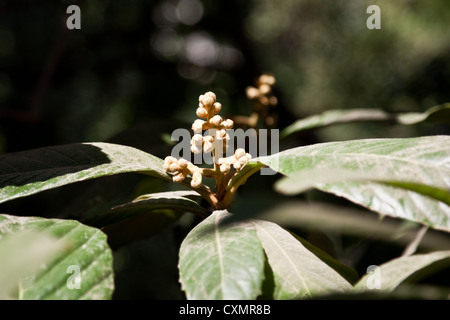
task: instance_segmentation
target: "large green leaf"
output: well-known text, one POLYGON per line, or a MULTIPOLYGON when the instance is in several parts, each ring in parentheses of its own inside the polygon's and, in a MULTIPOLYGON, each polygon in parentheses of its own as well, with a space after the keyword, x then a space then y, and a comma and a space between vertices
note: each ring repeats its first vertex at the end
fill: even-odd
MULTIPOLYGON (((434 228, 450 231, 450 208, 446 203, 450 203, 450 136, 431 136, 426 137, 403 139, 371 139, 325 143, 291 149, 269 156, 256 158, 253 163, 249 164, 250 168, 261 165, 266 165, 287 176, 277 183, 276 188, 285 194, 295 194, 312 187, 341 196, 382 214, 403 218, 422 223, 434 228)), ((245 180, 252 171, 244 169, 230 181, 230 185, 245 180)))
POLYGON ((67 145, 42 148, 14 153, 0 155, 0 203, 13 199, 26 196, 50 189, 76 182, 116 174, 130 172, 139 172, 165 179, 171 179, 162 168, 163 160, 137 149, 131 147, 106 143, 80 143, 67 145))
POLYGON ((352 288, 351 284, 346 280, 342 276, 309 250, 299 241, 292 235, 276 224, 267 221, 257 220, 252 220, 248 222, 254 225, 265 252, 274 275, 275 287, 273 295, 274 299, 297 299, 317 297, 323 295, 340 292, 346 292, 352 288))
POLYGON ((395 259, 382 265, 368 273, 356 284, 352 291, 356 293, 359 293, 372 290, 379 290, 383 292, 390 292, 394 290, 406 280, 410 279, 411 275, 417 277, 417 273, 422 272, 432 272, 428 269, 440 269, 443 267, 450 265, 450 251, 438 251, 426 254, 419 254, 410 256, 406 256, 395 259))
POLYGON ((280 137, 284 138, 294 133, 310 129, 318 128, 336 124, 356 122, 367 121, 391 121, 405 125, 411 125, 426 121, 435 122, 450 121, 450 104, 445 104, 433 107, 422 113, 417 112, 413 112, 394 114, 390 114, 382 110, 376 109, 364 109, 328 110, 320 114, 307 117, 299 120, 288 126, 280 133, 280 137))
POLYGON ((188 299, 206 299, 217 300, 240 299, 244 300, 255 299, 262 293, 261 289, 264 276, 264 268, 265 258, 263 250, 254 228, 245 223, 221 225, 222 220, 230 215, 225 211, 215 211, 191 231, 182 243, 179 254, 180 281, 188 299))
POLYGON ((197 199, 201 196, 197 192, 185 190, 187 191, 176 191, 162 192, 142 195, 129 202, 118 204, 111 207, 108 204, 100 206, 100 208, 95 208, 85 214, 82 220, 91 225, 98 227, 102 227, 106 225, 112 224, 128 218, 145 213, 149 213, 156 210, 160 209, 179 210, 185 212, 189 212, 197 214, 206 218, 208 211, 197 203, 194 199, 197 199))
MULTIPOLYGON (((27 243, 36 242, 42 247, 32 246, 33 251, 24 251, 38 257, 30 260, 34 269, 29 271, 33 273, 21 279, 20 283, 15 285, 18 289, 18 297, 25 299, 110 299, 114 288, 112 257, 112 253, 106 242, 106 235, 97 229, 85 226, 73 220, 46 219, 35 217, 21 217, 6 215, 0 215, 0 242, 4 239, 23 232, 32 232, 39 235, 27 243), (47 245, 49 236, 56 245, 56 250, 49 256, 47 245), (39 266, 35 263, 40 260, 39 266)), ((14 280, 25 276, 23 272, 16 273, 17 268, 19 271, 30 257, 23 257, 24 252, 13 250, 24 248, 21 242, 9 243, 8 247, 12 250, 8 259, 7 270, 3 269, 4 264, 2 259, 2 274, 9 274, 14 280)))

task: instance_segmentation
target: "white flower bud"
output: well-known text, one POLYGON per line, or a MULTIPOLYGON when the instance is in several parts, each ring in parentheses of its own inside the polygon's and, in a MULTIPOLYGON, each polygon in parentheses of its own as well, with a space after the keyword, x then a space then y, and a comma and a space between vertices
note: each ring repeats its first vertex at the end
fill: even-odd
POLYGON ((208 116, 208 110, 206 109, 202 106, 198 108, 197 107, 196 114, 199 118, 207 118, 208 116))
POLYGON ((212 110, 214 114, 216 114, 220 112, 222 107, 221 103, 217 102, 216 101, 213 105, 213 109, 212 110))
POLYGON ((204 153, 208 153, 212 151, 214 148, 214 144, 212 142, 208 141, 204 141, 203 146, 203 151, 204 153))
POLYGON ((246 153, 244 149, 242 148, 238 148, 237 150, 236 148, 235 154, 236 155, 234 155, 236 159, 240 159, 242 157, 246 155, 246 153))
POLYGON ((195 188, 199 187, 202 183, 202 175, 200 171, 196 171, 192 176, 191 185, 194 189, 195 188))
POLYGON ((210 91, 208 93, 207 91, 204 95, 205 98, 209 98, 215 101, 216 100, 216 96, 214 92, 210 91))
POLYGON ((191 145, 191 149, 192 153, 197 154, 201 153, 202 151, 203 150, 196 145, 191 145))
POLYGON ((229 172, 231 168, 229 163, 227 162, 223 162, 220 166, 220 171, 223 173, 227 173, 229 172))
POLYGON ((233 164, 233 167, 236 169, 240 169, 241 165, 242 166, 240 162, 239 161, 235 161, 233 164))
POLYGON ((182 173, 180 173, 172 177, 172 180, 177 183, 178 183, 182 182, 185 178, 185 175, 182 173))
POLYGON ((178 161, 178 164, 181 169, 184 169, 188 167, 188 161, 182 158, 181 157, 178 161))
POLYGON ((201 102, 204 108, 205 107, 206 109, 210 109, 216 100, 216 98, 215 94, 211 92, 207 92, 199 97, 199 102, 201 102))
POLYGON ((169 171, 171 172, 175 172, 179 170, 180 169, 178 163, 176 162, 172 163, 169 166, 169 171))
POLYGON ((234 123, 231 119, 227 119, 223 121, 222 120, 221 126, 225 129, 232 129, 234 124, 234 123))
POLYGON ((201 134, 196 134, 192 137, 191 142, 191 151, 196 154, 201 153, 202 148, 202 144, 203 138, 201 134))
POLYGON ((240 160, 238 160, 242 167, 246 162, 247 164, 248 158, 245 156, 242 157, 238 159, 240 160))
POLYGON ((225 130, 221 129, 216 132, 216 138, 219 140, 227 139, 228 141, 229 137, 229 136, 225 130), (227 138, 228 136, 228 140, 227 138))
POLYGON ((221 116, 217 115, 216 115, 212 117, 209 121, 210 124, 215 127, 219 127, 221 123, 223 120, 221 116))
POLYGON ((195 133, 201 133, 203 129, 203 125, 207 122, 203 120, 197 119, 197 121, 196 119, 192 125, 192 129, 194 132, 195 133))
POLYGON ((166 164, 167 163, 169 165, 172 163, 177 161, 177 159, 171 156, 167 156, 164 160, 166 164))
POLYGON ((203 136, 200 134, 195 134, 192 139, 193 143, 197 145, 201 143, 203 140, 203 136))

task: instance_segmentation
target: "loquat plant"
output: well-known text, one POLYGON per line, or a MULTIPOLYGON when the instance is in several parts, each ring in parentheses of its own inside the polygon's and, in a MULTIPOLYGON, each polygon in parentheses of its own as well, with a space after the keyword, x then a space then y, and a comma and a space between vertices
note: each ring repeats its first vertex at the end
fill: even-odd
POLYGON ((194 154, 205 153, 212 153, 214 162, 214 168, 200 168, 182 158, 178 160, 171 156, 166 157, 163 168, 171 175, 174 182, 181 182, 189 175, 193 176, 190 184, 193 189, 200 191, 215 209, 224 209, 228 207, 232 200, 232 193, 226 188, 232 177, 251 159, 251 155, 241 148, 236 149, 233 155, 227 157, 223 157, 226 153, 228 149, 228 142, 230 138, 226 130, 233 128, 233 121, 229 119, 223 120, 219 113, 222 107, 220 103, 216 101, 216 96, 212 91, 199 96, 199 106, 196 112, 198 117, 206 120, 196 119, 192 126, 194 134, 191 141, 191 150, 194 154), (202 184, 202 177, 214 178, 216 182, 216 190, 212 191, 207 187, 202 184), (205 130, 209 133, 205 136, 201 133, 205 130))
MULTIPOLYGON (((389 297, 401 294, 412 277, 448 266, 450 252, 448 248, 450 227, 450 137, 445 135, 392 139, 364 139, 323 143, 292 148, 266 156, 253 157, 243 148, 229 150, 229 132, 238 123, 254 128, 273 125, 276 119, 271 114, 278 100, 273 94, 274 76, 263 75, 245 92, 254 105, 250 117, 234 117, 234 121, 219 116, 222 107, 213 91, 200 95, 190 146, 193 154, 212 154, 213 168, 200 167, 185 159, 167 156, 164 160, 146 152, 128 146, 98 142, 54 146, 8 154, 0 155, 0 202, 6 202, 78 182, 119 174, 134 173, 146 175, 156 188, 156 181, 174 182, 192 190, 161 191, 140 195, 131 201, 96 207, 89 219, 70 220, 0 214, 0 261, 4 261, 0 275, 0 297, 12 299, 111 299, 114 293, 113 234, 127 219, 144 216, 151 222, 144 227, 154 230, 152 236, 178 223, 181 216, 194 214, 200 217, 183 238, 178 250, 179 286, 186 299, 307 299, 321 297, 360 297, 368 294, 389 297), (381 276, 376 292, 369 284, 375 275, 369 273, 361 275, 350 265, 315 246, 294 232, 296 228, 320 224, 320 228, 335 228, 347 223, 358 222, 364 209, 413 224, 403 243, 406 247, 405 254, 378 265, 381 276), (352 207, 342 207, 308 201, 298 196, 288 203, 262 198, 245 200, 254 207, 246 214, 229 212, 237 189, 266 166, 283 176, 274 185, 275 191, 284 195, 296 196, 313 189, 348 200, 352 207), (427 246, 425 251, 419 244, 426 230, 440 234, 439 245, 427 246), (215 188, 208 187, 204 179, 215 179, 215 188), (206 199, 207 207, 201 200, 206 199)), ((448 111, 450 105, 442 105, 419 114, 412 113, 391 115, 379 111, 362 109, 333 111, 299 120, 281 132, 284 139, 303 130, 352 121, 388 121, 408 125, 435 119, 448 111)), ((374 219, 369 223, 353 224, 352 232, 362 234, 380 232, 383 236, 395 234, 390 226, 373 227, 381 221, 374 219)), ((129 227, 119 231, 132 233, 137 230, 129 227)))

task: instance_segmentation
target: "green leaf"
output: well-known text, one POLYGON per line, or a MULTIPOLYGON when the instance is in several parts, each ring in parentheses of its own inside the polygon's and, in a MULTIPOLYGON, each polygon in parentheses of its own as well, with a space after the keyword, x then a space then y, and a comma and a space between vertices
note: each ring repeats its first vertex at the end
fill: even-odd
POLYGON ((346 292, 352 288, 351 284, 346 280, 337 272, 321 260, 292 235, 281 227, 271 222, 259 220, 251 220, 249 223, 253 224, 257 230, 257 234, 262 244, 270 265, 274 274, 275 286, 274 299, 294 299, 311 298, 338 292, 346 292))
POLYGON ((176 210, 193 213, 205 217, 207 216, 208 211, 191 198, 198 199, 201 195, 194 191, 171 191, 167 192, 155 193, 142 195, 130 202, 125 203, 108 208, 98 209, 88 213, 85 215, 84 220, 91 225, 99 227, 115 223, 128 218, 145 213, 150 213, 155 210, 161 209, 176 210), (101 213, 98 212, 100 209, 101 213))
MULTIPOLYGON (((450 136, 431 136, 426 137, 403 139, 371 139, 325 143, 291 149, 270 156, 253 159, 254 163, 266 165, 287 176, 276 183, 276 190, 286 194, 295 194, 313 187, 345 198, 382 214, 403 218, 425 224, 433 228, 450 231, 450 207, 444 203, 449 203, 450 178, 450 136)), ((244 180, 249 177, 245 176, 236 175, 235 180, 244 180)))
POLYGON ((336 124, 366 121, 391 121, 405 125, 411 125, 426 121, 433 122, 448 122, 450 119, 450 104, 445 104, 433 107, 422 113, 414 112, 394 114, 390 114, 378 109, 363 109, 329 110, 317 115, 310 116, 299 120, 288 126, 280 133, 280 137, 284 138, 294 133, 310 129, 318 128, 336 124))
POLYGON ((163 160, 137 149, 131 147, 106 143, 82 143, 42 148, 14 153, 0 155, 0 203, 17 198, 34 194, 42 191, 85 180, 127 172, 138 172, 164 179, 171 179, 162 168, 163 160))
POLYGON ((216 211, 194 228, 186 237, 181 245, 179 256, 180 281, 188 299, 198 299, 225 300, 234 299, 241 300, 256 299, 261 293, 261 289, 264 276, 264 268, 265 256, 255 230, 246 223, 228 224, 222 225, 222 220, 230 215, 225 211, 216 211))
POLYGON ((391 292, 404 282, 405 280, 409 280, 411 276, 417 277, 417 272, 425 272, 436 267, 441 268, 450 265, 450 251, 437 251, 426 254, 420 254, 402 257, 395 259, 382 265, 377 269, 363 276, 359 282, 355 286, 352 291, 358 293, 377 289, 383 292, 391 292), (437 262, 440 265, 436 266, 437 262))
MULTIPOLYGON (((65 300, 78 299, 111 299, 114 286, 112 263, 112 253, 106 242, 106 235, 97 229, 85 226, 76 221, 70 220, 48 219, 33 217, 21 217, 6 215, 0 215, 0 239, 24 232, 31 232, 43 234, 43 241, 42 236, 35 238, 38 242, 29 249, 37 257, 32 262, 33 274, 26 277, 18 284, 20 297, 27 300, 44 299, 61 299, 65 300), (47 254, 46 242, 50 236, 59 249, 50 258, 47 254), (41 260, 44 262, 36 265, 37 260, 41 260)), ((15 268, 23 268, 24 259, 23 252, 14 251, 8 259, 9 270, 1 270, 7 274, 15 274, 15 268)), ((20 249, 24 244, 10 244, 11 249, 20 249)), ((19 279, 24 274, 19 272, 19 279)))
POLYGON ((382 110, 374 109, 349 109, 343 110, 337 109, 339 110, 328 110, 320 114, 310 116, 296 121, 281 131, 280 137, 284 138, 294 133, 301 131, 323 127, 335 124, 363 121, 373 121, 388 120, 392 117, 387 113, 382 110))

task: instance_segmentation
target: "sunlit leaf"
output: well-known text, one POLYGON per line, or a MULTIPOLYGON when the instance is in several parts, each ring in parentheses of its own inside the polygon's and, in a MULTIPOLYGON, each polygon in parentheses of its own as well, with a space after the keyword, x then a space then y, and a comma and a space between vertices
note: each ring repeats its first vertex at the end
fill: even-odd
POLYGON ((345 292, 351 289, 351 284, 346 280, 335 270, 321 260, 292 235, 276 224, 267 221, 259 220, 252 220, 248 222, 254 225, 267 257, 274 274, 275 290, 273 295, 275 299, 295 299, 310 298, 337 292, 345 292))
MULTIPOLYGON (((422 223, 434 228, 450 231, 450 207, 444 203, 449 203, 450 177, 450 136, 431 136, 426 137, 403 139, 371 139, 325 143, 291 149, 269 156, 256 158, 249 166, 266 165, 287 176, 275 184, 278 191, 288 194, 296 194, 313 187, 338 195, 382 214, 403 218, 422 223)), ((244 169, 234 177, 234 181, 245 181, 252 172, 244 169)))
POLYGON ((184 240, 180 249, 179 258, 180 281, 188 299, 210 299, 214 300, 243 299, 255 299, 262 293, 261 288, 264 277, 264 265, 265 259, 263 250, 254 228, 244 223, 222 225, 221 221, 229 215, 226 211, 216 211, 194 228, 184 240))
POLYGON ((82 143, 36 149, 8 154, 0 155, 0 203, 13 199, 26 196, 72 183, 115 174, 130 172, 139 172, 165 179, 171 179, 162 168, 163 160, 135 148, 120 145, 104 143, 82 143))

